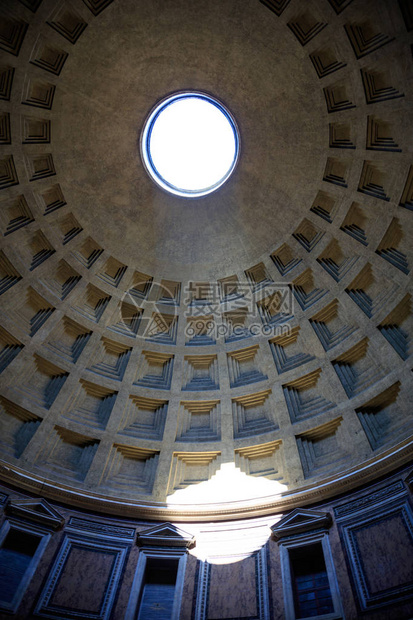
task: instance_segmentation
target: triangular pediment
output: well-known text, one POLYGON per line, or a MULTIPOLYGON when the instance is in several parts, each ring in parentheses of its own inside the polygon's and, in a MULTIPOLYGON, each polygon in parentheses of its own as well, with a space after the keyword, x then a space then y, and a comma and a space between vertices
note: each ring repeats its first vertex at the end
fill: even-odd
POLYGON ((322 528, 328 528, 332 522, 331 515, 326 512, 318 511, 309 509, 297 508, 283 518, 275 525, 271 527, 275 538, 278 540, 286 536, 296 535, 297 534, 322 528))
POLYGON ((138 543, 142 545, 159 546, 189 547, 193 545, 195 541, 194 536, 183 530, 169 523, 163 523, 138 533, 138 543))
POLYGON ((6 506, 6 510, 7 514, 23 518, 43 525, 53 529, 57 529, 63 525, 65 518, 44 499, 33 498, 35 499, 11 499, 6 506))

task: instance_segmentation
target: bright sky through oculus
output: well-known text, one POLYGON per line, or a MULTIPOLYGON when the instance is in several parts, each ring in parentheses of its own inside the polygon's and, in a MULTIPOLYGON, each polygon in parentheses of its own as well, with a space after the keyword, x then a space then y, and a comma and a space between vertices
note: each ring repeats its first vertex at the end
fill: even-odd
POLYGON ((184 196, 200 196, 212 192, 223 184, 234 169, 238 153, 238 137, 235 125, 230 115, 219 103, 205 95, 185 93, 173 96, 159 105, 152 113, 147 122, 142 139, 143 156, 147 169, 156 182, 169 192, 184 196))

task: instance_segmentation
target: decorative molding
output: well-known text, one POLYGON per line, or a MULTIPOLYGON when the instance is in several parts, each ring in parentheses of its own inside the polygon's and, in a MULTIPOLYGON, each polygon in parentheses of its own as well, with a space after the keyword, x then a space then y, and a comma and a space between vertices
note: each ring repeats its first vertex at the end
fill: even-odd
POLYGON ((408 359, 410 352, 410 346, 412 334, 412 303, 411 296, 408 292, 403 298, 380 323, 377 327, 381 333, 391 345, 401 358, 404 360, 408 359))
POLYGON ((273 280, 264 264, 262 262, 245 271, 245 274, 249 283, 251 287, 254 292, 260 290, 268 285, 273 283, 273 280))
POLYGON ((51 110, 56 89, 56 85, 46 81, 37 79, 27 78, 24 86, 22 104, 49 110, 51 110))
POLYGON ((322 475, 332 470, 344 469, 345 463, 350 457, 348 446, 346 442, 340 427, 343 420, 342 416, 338 417, 317 427, 304 432, 296 436, 297 446, 303 470, 304 478, 309 478, 322 475))
POLYGON ((378 151, 397 152, 401 152, 402 150, 393 138, 393 128, 391 124, 382 120, 374 115, 369 115, 367 119, 366 146, 366 150, 378 151))
POLYGON ((23 278, 2 250, 0 250, 0 296, 4 293, 12 286, 18 282, 23 278))
POLYGON ((354 52, 357 59, 359 59, 373 52, 394 40, 394 38, 381 32, 378 32, 371 22, 365 22, 358 24, 346 24, 344 27, 354 52))
POLYGON ((127 266, 121 263, 111 256, 106 262, 101 271, 97 272, 97 277, 106 283, 116 288, 118 287, 126 271, 127 266))
POLYGON ((211 565, 206 561, 199 561, 198 572, 198 584, 195 609, 194 620, 207 620, 208 610, 208 603, 211 569, 211 565))
POLYGON ((73 395, 68 405, 66 405, 61 413, 62 417, 76 423, 90 428, 104 430, 107 424, 117 397, 118 392, 108 388, 80 379, 78 385, 73 387, 73 395))
POLYGON ((234 388, 251 384, 267 380, 268 376, 261 371, 259 345, 254 345, 246 348, 237 350, 227 354, 228 370, 229 373, 230 387, 234 388))
POLYGON ((99 245, 89 236, 82 244, 78 249, 72 252, 73 255, 82 265, 88 269, 90 269, 103 252, 103 248, 99 245))
POLYGON ((302 46, 304 46, 316 36, 328 25, 327 23, 319 22, 314 16, 307 12, 288 22, 287 25, 296 37, 302 46))
POLYGON ((410 241, 407 237, 404 227, 398 218, 394 217, 385 233, 375 252, 395 267, 408 276, 410 269, 408 258, 408 254, 410 254, 410 241))
POLYGON ((412 492, 413 492, 413 469, 408 475, 405 480, 406 485, 407 485, 412 492))
POLYGON ((163 523, 137 533, 137 542, 138 546, 173 547, 185 548, 188 549, 195 545, 195 537, 182 529, 170 523, 163 523))
POLYGON ((152 493, 159 457, 159 450, 150 449, 116 443, 111 447, 104 471, 101 477, 100 484, 102 488, 102 492, 109 491, 145 494, 148 495, 152 493))
POLYGON ((383 310, 394 296, 397 291, 397 284, 383 276, 382 273, 377 271, 370 263, 366 263, 358 274, 345 290, 350 297, 369 318, 371 318, 383 310))
POLYGON ((99 440, 75 432, 56 425, 45 439, 41 449, 36 457, 35 467, 46 475, 51 474, 59 478, 66 484, 77 483, 84 481, 93 459, 99 444, 99 440))
POLYGON ((67 8, 67 5, 63 4, 56 9, 55 9, 49 19, 46 23, 68 41, 74 45, 88 25, 73 8, 67 8))
POLYGON ((63 525, 65 520, 63 516, 49 504, 46 500, 41 498, 27 499, 23 499, 11 498, 7 504, 5 510, 6 514, 21 518, 41 524, 43 526, 49 527, 54 530, 60 529, 63 525))
POLYGON ((278 425, 275 419, 274 412, 268 399, 271 393, 270 389, 256 393, 250 394, 232 399, 232 410, 233 416, 234 438, 239 439, 273 431, 278 429, 278 425))
POLYGON ((160 441, 163 437, 168 405, 168 401, 164 400, 131 395, 129 395, 118 429, 118 434, 136 438, 142 438, 146 440, 151 440, 160 441))
POLYGON ((24 39, 29 25, 28 23, 9 16, 3 13, 0 18, 3 20, 2 30, 0 36, 0 49, 9 53, 15 56, 18 56, 24 39))
POLYGON ((92 356, 86 369, 91 373, 117 381, 121 382, 128 364, 132 349, 126 345, 121 344, 115 341, 110 340, 106 337, 102 337, 92 356))
POLYGON ((182 391, 202 391, 219 390, 218 362, 216 353, 208 355, 196 355, 192 356, 188 355, 184 356, 184 367, 182 375, 182 391))
POLYGON ((23 250, 22 254, 26 256, 27 261, 27 265, 30 271, 34 270, 46 260, 55 253, 55 249, 47 238, 43 233, 41 229, 39 229, 31 235, 26 246, 23 250))
MULTIPOLYGON (((112 610, 120 584, 121 578, 130 547, 130 543, 116 540, 105 540, 70 532, 65 534, 62 544, 48 577, 35 609, 35 615, 40 615, 44 617, 58 618, 68 620, 74 620, 80 618, 98 620, 108 620, 112 610), (80 615, 78 607, 71 608, 66 606, 62 607, 53 603, 54 598, 62 581, 65 569, 72 554, 82 550, 100 555, 105 554, 114 558, 105 587, 99 610, 92 610, 82 609, 80 615)), ((95 570, 94 566, 91 570, 95 570)))
POLYGON ((291 0, 260 0, 261 3, 268 8, 273 12, 279 17, 281 16, 281 15, 289 4, 291 0))
POLYGON ((344 110, 355 108, 356 106, 350 98, 348 92, 349 88, 346 82, 341 81, 324 88, 323 90, 326 102, 328 114, 344 110))
POLYGON ((337 209, 337 200, 331 195, 323 191, 319 191, 311 206, 310 211, 314 213, 329 223, 332 223, 335 213, 337 209))
MULTIPOLYGON (((314 356, 302 351, 296 344, 299 338, 300 326, 297 326, 292 329, 289 334, 274 337, 269 342, 278 374, 282 374, 307 363, 316 358, 314 356)), ((302 344, 302 337, 300 341, 302 344)))
POLYGON ((382 166, 378 165, 374 162, 368 161, 364 161, 363 168, 361 174, 357 191, 364 194, 389 202, 390 198, 386 192, 386 188, 388 180, 388 174, 384 171, 382 166))
POLYGON ((259 478, 265 477, 272 480, 284 481, 281 471, 279 455, 278 452, 282 444, 282 440, 275 440, 275 441, 243 448, 239 448, 234 451, 235 455, 235 465, 244 473, 259 478))
POLYGON ((41 4, 43 0, 19 0, 22 4, 28 8, 34 13, 35 13, 41 4))
POLYGON ((352 149, 357 148, 351 138, 352 128, 350 124, 336 123, 329 123, 329 147, 331 148, 352 149))
MULTIPOLYGON (((215 323, 214 316, 211 314, 206 315, 203 313, 198 315, 198 312, 202 312, 202 309, 197 310, 196 307, 194 311, 195 316, 187 317, 187 322, 185 330, 185 335, 186 339, 185 346, 200 346, 215 345, 217 340, 211 336, 215 336, 215 323)), ((206 305, 204 309, 208 309, 206 305)), ((177 325, 177 317, 175 323, 177 325)), ((163 315, 157 315, 159 317, 163 315)), ((153 317, 156 316, 154 313, 153 317)))
POLYGON ((336 282, 340 282, 348 273, 352 269, 359 258, 358 254, 353 255, 352 253, 348 255, 344 253, 337 239, 333 238, 332 240, 319 256, 318 255, 317 261, 336 282))
POLYGON ((364 403, 355 410, 372 449, 376 450, 387 444, 391 441, 394 442, 409 434, 409 423, 410 413, 409 409, 403 409, 398 401, 398 396, 400 389, 400 382, 398 381, 392 385, 369 401, 364 403))
POLYGON ((275 540, 278 541, 284 538, 298 535, 315 530, 328 529, 332 524, 331 514, 327 512, 324 512, 311 509, 300 508, 296 508, 289 514, 284 517, 275 525, 271 527, 275 540))
POLYGON ((405 495, 406 491, 402 481, 399 480, 379 490, 378 490, 341 505, 334 508, 334 517, 339 521, 356 515, 367 510, 380 507, 386 502, 398 498, 401 494, 405 495))
POLYGON ((332 157, 328 157, 326 163, 325 169, 323 177, 323 181, 342 187, 347 188, 348 184, 347 180, 349 171, 349 164, 348 160, 344 160, 332 157))
POLYGON ((176 306, 180 306, 181 287, 181 283, 174 281, 162 279, 157 286, 156 295, 156 304, 162 304, 176 306))
POLYGON ((181 442, 192 442, 196 443, 204 441, 219 441, 221 438, 221 412, 219 400, 197 400, 193 401, 181 401, 178 414, 178 420, 176 434, 176 441, 181 442))
POLYGON ((292 288, 293 293, 302 310, 305 311, 318 302, 328 293, 327 289, 316 287, 312 270, 311 268, 308 268, 303 272, 288 285, 292 288))
POLYGON ((348 211, 340 227, 341 230, 352 237, 361 244, 367 247, 368 241, 366 231, 366 223, 368 222, 368 218, 362 206, 358 202, 353 202, 348 211))
POLYGON ((299 265, 303 260, 295 256, 292 250, 288 244, 284 244, 271 254, 271 258, 279 271, 281 276, 285 276, 289 272, 299 265))
POLYGON ((6 330, 0 326, 0 375, 20 352, 25 347, 22 343, 6 330))
POLYGON ((19 375, 14 389, 18 393, 25 395, 30 398, 32 402, 45 409, 49 410, 69 375, 69 373, 35 353, 31 360, 27 370, 19 375))
POLYGON ((293 233, 293 237, 298 241, 307 252, 311 252, 314 248, 321 240, 325 234, 323 230, 319 228, 309 220, 305 217, 300 224, 293 233))
POLYGON ((102 11, 106 9, 113 1, 114 0, 83 0, 84 3, 93 14, 95 16, 99 15, 102 11))
POLYGON ((41 191, 37 195, 37 199, 40 206, 43 212, 43 215, 48 215, 59 209, 63 207, 67 204, 61 189, 60 185, 57 183, 41 191))
POLYGON ((15 68, 6 66, 0 68, 0 100, 4 100, 8 101, 10 100, 11 92, 15 70, 15 68))
POLYGON ((20 458, 42 422, 43 419, 2 396, 0 398, 0 418, 2 429, 0 437, 0 444, 2 459, 15 458, 20 458))
POLYGON ((173 493, 178 490, 186 488, 190 485, 208 481, 214 476, 220 468, 221 462, 221 452, 217 451, 196 452, 192 451, 190 452, 174 452, 173 455, 169 479, 168 490, 168 495, 173 493))
POLYGON ((137 336, 143 313, 143 309, 136 306, 136 303, 130 304, 125 301, 121 301, 118 305, 107 327, 110 331, 130 338, 134 338, 137 336))
POLYGON ((413 165, 411 165, 409 169, 408 174, 402 195, 399 202, 399 206, 413 211, 413 165))
POLYGON ((346 66, 346 63, 337 60, 334 52, 329 48, 324 48, 310 54, 310 59, 312 62, 317 74, 320 79, 346 66))
POLYGON ((317 386, 319 380, 322 373, 321 367, 310 372, 282 385, 283 392, 292 424, 305 419, 312 417, 330 410, 335 407, 335 403, 325 398, 323 389, 324 379, 321 381, 321 385, 317 386))
POLYGON ((51 267, 46 276, 40 276, 40 282, 60 300, 63 301, 76 286, 80 282, 81 278, 80 274, 64 260, 62 258, 58 263, 51 267))
MULTIPOLYGON (((145 337, 147 341, 162 344, 176 345, 176 341, 178 324, 178 317, 172 314, 153 312, 151 317, 148 321, 143 337, 145 337)), ((190 344, 198 344, 194 342, 190 344)))
POLYGON ((333 9, 335 10, 336 14, 340 14, 353 0, 328 0, 333 9))
POLYGON ((10 113, 6 112, 0 112, 0 145, 11 145, 11 136, 10 117, 10 113))
POLYGON ((218 284, 221 303, 234 301, 235 300, 244 297, 244 293, 240 285, 238 277, 235 275, 224 278, 218 280, 218 284))
POLYGON ((28 116, 24 116, 21 120, 22 144, 48 144, 51 140, 51 121, 48 119, 28 116))
POLYGON ((82 298, 76 300, 78 305, 73 306, 73 309, 81 315, 95 323, 99 323, 99 322, 111 299, 111 296, 89 283, 83 293, 82 298))
MULTIPOLYGON (((255 560, 255 584, 257 615, 249 616, 249 620, 267 620, 271 617, 268 587, 268 578, 267 563, 268 549, 266 544, 264 547, 252 554, 255 560)), ((197 591, 194 615, 194 620, 207 620, 208 616, 208 607, 210 591, 211 573, 216 565, 213 562, 214 558, 210 557, 211 563, 208 560, 199 562, 198 586, 197 591)), ((252 557, 249 553, 247 557, 252 557)))
POLYGON ((60 237, 62 244, 65 245, 71 241, 75 237, 83 231, 82 227, 72 213, 70 213, 59 218, 56 222, 56 228, 60 237))
POLYGON ((59 76, 67 59, 69 54, 61 49, 51 45, 47 40, 45 42, 40 36, 34 47, 30 59, 30 63, 41 68, 46 71, 51 73, 51 74, 59 76))
POLYGON ((153 277, 143 273, 135 271, 132 283, 131 288, 129 288, 128 293, 132 298, 145 299, 151 289, 153 281, 153 277))
MULTIPOLYGON (((397 549, 394 542, 392 542, 394 553, 402 555, 404 552, 407 562, 411 557, 413 546, 413 517, 411 508, 407 498, 402 497, 391 506, 387 505, 374 514, 367 514, 364 519, 359 518, 355 521, 341 526, 341 533, 346 550, 354 586, 361 611, 365 612, 371 609, 382 608, 387 605, 393 608, 395 604, 411 598, 413 593, 413 579, 408 582, 404 581, 398 585, 391 585, 387 588, 373 589, 369 582, 368 567, 363 560, 359 545, 360 532, 387 524, 393 541, 397 542, 397 549), (398 526, 401 530, 400 537, 396 538, 396 523, 390 523, 395 519, 399 521, 398 526), (407 538, 411 547, 410 553, 407 547, 407 538), (403 533, 404 542, 400 539, 403 533)), ((403 566, 403 562, 397 558, 398 565, 403 566)), ((390 581, 395 583, 395 574, 390 581)))
POLYGON ((387 101, 393 99, 404 97, 404 93, 400 91, 391 84, 388 72, 385 72, 377 70, 371 70, 366 68, 364 69, 360 69, 363 85, 365 93, 366 103, 370 104, 387 101))
POLYGON ((135 536, 135 527, 123 527, 119 525, 115 525, 74 517, 70 517, 67 525, 66 530, 85 532, 99 536, 109 537, 111 538, 133 540, 135 536))
POLYGON ((337 299, 335 299, 313 316, 309 320, 325 351, 328 351, 341 343, 356 332, 357 328, 353 325, 347 323, 341 316, 341 307, 337 299))
POLYGON ((170 390, 172 379, 174 360, 174 355, 167 353, 143 350, 141 356, 136 375, 133 385, 155 389, 170 390))
POLYGON ((368 337, 365 337, 345 352, 335 359, 331 360, 334 369, 349 399, 361 393, 383 378, 383 371, 376 363, 376 356, 368 351, 370 342, 368 337))
POLYGON ((10 154, 5 156, 0 159, 0 190, 14 186, 19 184, 19 180, 17 174, 14 161, 13 155, 10 154))

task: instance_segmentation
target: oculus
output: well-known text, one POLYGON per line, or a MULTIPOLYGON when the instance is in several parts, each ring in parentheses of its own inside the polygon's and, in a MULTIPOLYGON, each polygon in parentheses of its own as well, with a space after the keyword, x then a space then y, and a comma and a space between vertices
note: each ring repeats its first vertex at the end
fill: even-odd
POLYGON ((146 121, 141 138, 141 154, 144 165, 151 178, 162 188, 168 192, 183 197, 201 197, 215 191, 225 183, 234 170, 239 156, 240 139, 235 120, 224 104, 204 93, 198 92, 180 92, 163 99, 152 111, 146 121))

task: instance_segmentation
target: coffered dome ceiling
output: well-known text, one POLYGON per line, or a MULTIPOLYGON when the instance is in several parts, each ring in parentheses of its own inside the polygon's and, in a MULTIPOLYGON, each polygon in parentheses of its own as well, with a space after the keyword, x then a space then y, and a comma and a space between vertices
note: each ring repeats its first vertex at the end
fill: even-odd
POLYGON ((412 156, 412 4, 407 0, 390 3, 383 0, 175 0, 65 0, 12 0, 2 3, 0 23, 0 223, 2 232, 0 299, 1 428, 2 478, 35 492, 108 512, 164 518, 216 518, 274 511, 344 491, 402 465, 411 458, 411 310, 413 177, 412 156), (203 91, 223 102, 237 120, 242 150, 235 172, 217 192, 198 199, 181 198, 162 191, 144 171, 138 141, 147 116, 157 102, 172 93, 187 90, 203 91))

